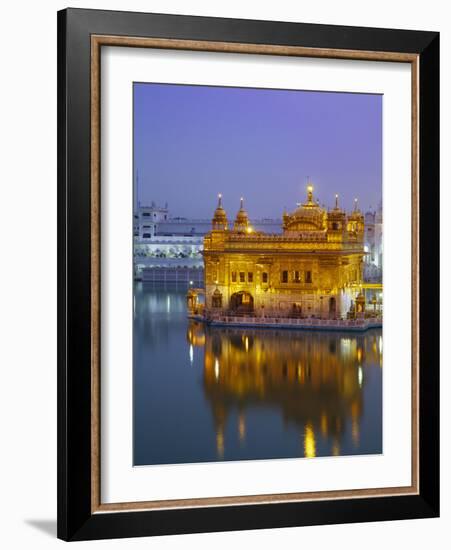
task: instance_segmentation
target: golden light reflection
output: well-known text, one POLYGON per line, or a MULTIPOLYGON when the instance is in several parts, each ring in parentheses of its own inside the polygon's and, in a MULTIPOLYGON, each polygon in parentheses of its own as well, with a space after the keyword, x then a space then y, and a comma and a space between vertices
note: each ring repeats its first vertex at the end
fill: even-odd
POLYGON ((334 440, 332 447, 332 455, 335 456, 340 456, 340 446, 338 441, 336 440, 334 440))
POLYGON ((195 347, 205 347, 205 328, 202 323, 191 322, 187 331, 187 340, 189 344, 195 347))
POLYGON ((379 349, 379 360, 380 368, 382 368, 383 364, 382 357, 383 359, 383 343, 382 336, 380 336, 378 341, 379 349))
POLYGON ((354 402, 351 407, 351 414, 352 422, 351 429, 352 439, 355 447, 358 448, 360 444, 360 420, 361 410, 359 402, 354 402))
POLYGON ((215 360, 215 365, 214 369, 215 375, 215 379, 218 380, 219 376, 219 362, 217 358, 215 360))
POLYGON ((286 426, 297 426, 304 436, 304 456, 317 456, 319 442, 322 448, 326 443, 332 454, 341 454, 340 446, 347 431, 355 449, 360 445, 363 404, 363 385, 365 369, 380 363, 379 345, 374 347, 374 335, 365 333, 347 336, 329 333, 227 328, 218 329, 202 325, 203 336, 198 327, 189 325, 188 340, 205 341, 203 352, 196 355, 203 358, 203 386, 205 398, 211 409, 215 428, 218 453, 224 446, 224 431, 228 420, 233 414, 238 413, 237 430, 240 443, 248 437, 250 428, 245 421, 248 410, 264 408, 278 412, 286 426))
POLYGON ((240 413, 239 417, 238 418, 238 432, 239 440, 240 442, 244 442, 246 435, 246 426, 245 417, 243 413, 240 413))
POLYGON ((321 415, 321 419, 320 423, 321 427, 321 432, 323 436, 327 436, 328 430, 328 421, 327 416, 325 412, 324 411, 321 415))
POLYGON ((299 363, 297 367, 297 377, 300 382, 302 379, 302 365, 299 363))
POLYGON ((224 456, 224 449, 225 451, 224 444, 224 434, 222 430, 221 430, 217 432, 216 437, 216 444, 217 454, 218 458, 223 458, 224 456))
POLYGON ((307 458, 314 458, 316 455, 316 447, 315 436, 313 427, 310 423, 305 426, 304 439, 304 456, 307 458))
POLYGON ((352 422, 352 430, 351 428, 352 435, 352 439, 355 446, 356 447, 358 447, 360 442, 360 434, 359 423, 357 419, 353 419, 352 422))
POLYGON ((362 367, 359 366, 358 371, 358 382, 360 387, 362 386, 363 382, 363 371, 362 367))

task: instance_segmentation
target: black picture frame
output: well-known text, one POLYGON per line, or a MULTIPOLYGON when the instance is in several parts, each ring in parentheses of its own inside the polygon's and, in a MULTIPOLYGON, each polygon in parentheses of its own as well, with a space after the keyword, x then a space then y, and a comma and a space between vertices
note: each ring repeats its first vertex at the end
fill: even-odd
POLYGON ((281 527, 435 517, 439 515, 439 33, 431 32, 199 17, 77 9, 68 9, 58 12, 58 537, 65 540, 79 540, 281 527), (91 409, 91 194, 91 96, 91 35, 105 35, 289 46, 343 50, 410 53, 418 55, 419 65, 419 278, 419 476, 419 495, 393 496, 177 509, 93 513, 91 505, 92 470, 91 409))

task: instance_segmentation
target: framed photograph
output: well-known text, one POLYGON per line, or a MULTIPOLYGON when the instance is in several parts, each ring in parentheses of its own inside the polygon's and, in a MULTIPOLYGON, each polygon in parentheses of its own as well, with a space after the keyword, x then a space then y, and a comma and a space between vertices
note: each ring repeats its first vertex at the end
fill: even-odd
POLYGON ((439 515, 439 284, 439 34, 433 32, 69 9, 58 13, 58 199, 59 203, 58 536, 65 540, 77 540, 432 517, 439 515))

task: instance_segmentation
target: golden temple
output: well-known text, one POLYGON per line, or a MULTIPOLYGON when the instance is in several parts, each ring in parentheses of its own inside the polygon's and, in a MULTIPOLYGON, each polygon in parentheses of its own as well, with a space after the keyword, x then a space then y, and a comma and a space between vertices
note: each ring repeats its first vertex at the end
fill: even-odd
POLYGON ((294 316, 300 318, 337 319, 365 316, 365 298, 362 292, 364 248, 364 217, 355 199, 354 211, 347 213, 341 209, 336 194, 334 207, 326 211, 313 196, 313 186, 309 183, 305 202, 298 204, 292 213, 283 212, 282 234, 271 234, 253 230, 242 198, 234 223, 230 227, 220 194, 212 222, 212 230, 204 236, 204 253, 205 313, 228 313, 258 316, 294 316))

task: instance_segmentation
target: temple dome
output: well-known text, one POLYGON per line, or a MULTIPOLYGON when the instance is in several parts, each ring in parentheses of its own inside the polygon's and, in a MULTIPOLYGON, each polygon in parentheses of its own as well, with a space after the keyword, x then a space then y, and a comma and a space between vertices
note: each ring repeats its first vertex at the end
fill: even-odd
POLYGON ((284 229, 287 231, 320 231, 325 229, 326 225, 326 219, 327 215, 325 210, 319 206, 319 204, 313 201, 313 186, 308 184, 307 191, 307 200, 305 203, 299 204, 296 210, 290 214, 284 214, 284 229))

